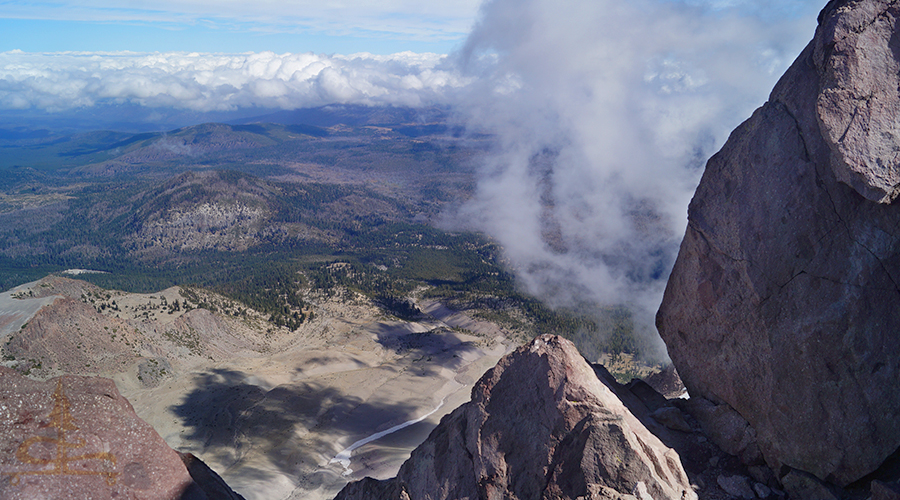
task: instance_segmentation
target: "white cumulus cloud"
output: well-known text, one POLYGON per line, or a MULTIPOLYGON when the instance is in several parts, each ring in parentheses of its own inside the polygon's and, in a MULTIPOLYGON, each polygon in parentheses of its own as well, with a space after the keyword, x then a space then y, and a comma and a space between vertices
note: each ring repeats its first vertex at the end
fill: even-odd
POLYGON ((446 56, 435 54, 401 53, 385 56, 367 54, 339 55, 254 53, 238 54, 162 53, 29 53, 12 51, 0 53, 0 109, 34 109, 52 112, 93 106, 97 104, 124 103, 154 108, 180 108, 198 111, 231 111, 241 108, 265 108, 292 109, 338 103, 377 105, 420 106, 446 102, 447 93, 466 85, 469 81, 446 63, 446 56))

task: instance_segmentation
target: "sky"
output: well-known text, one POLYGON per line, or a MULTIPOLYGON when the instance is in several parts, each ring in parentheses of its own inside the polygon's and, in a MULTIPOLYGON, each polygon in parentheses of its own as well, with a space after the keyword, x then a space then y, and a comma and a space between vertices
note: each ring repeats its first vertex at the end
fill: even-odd
POLYGON ((334 103, 448 107, 462 125, 495 135, 497 148, 482 162, 475 197, 445 216, 444 224, 486 231, 502 244, 524 288, 554 306, 580 308, 601 304, 623 304, 635 311, 639 327, 649 332, 686 223, 687 206, 708 157, 721 147, 731 130, 762 104, 776 81, 815 33, 816 17, 826 0, 525 0, 383 1, 168 0, 113 2, 107 0, 28 2, 0 0, 0 113, 11 116, 64 116, 112 107, 149 110, 148 117, 174 110, 196 113, 235 113, 250 109, 293 109, 334 103))
MULTIPOLYGON (((135 105, 150 109, 174 108, 202 112, 228 112, 252 108, 289 109, 335 103, 418 106, 447 105, 468 97, 461 91, 484 79, 481 64, 514 64, 507 56, 524 51, 502 46, 525 36, 536 37, 527 49, 543 56, 540 39, 561 35, 547 30, 572 28, 567 45, 552 57, 571 61, 603 44, 607 49, 620 44, 644 59, 630 61, 645 71, 666 71, 679 62, 677 51, 704 49, 720 63, 719 73, 749 71, 781 72, 811 34, 819 2, 804 0, 636 0, 622 3, 584 0, 514 2, 470 0, 347 0, 335 1, 291 0, 128 0, 52 0, 42 1, 0 0, 0 110, 44 112, 83 110, 102 105, 135 105), (718 43, 731 47, 741 44, 752 61, 728 61, 718 43), (673 19, 685 31, 673 34, 669 25, 673 19), (725 25, 737 28, 731 33, 720 33, 725 25), (752 25, 760 32, 745 32, 752 25)), ((679 69, 689 78, 708 78, 701 60, 695 67, 679 69)), ((709 88, 720 82, 709 80, 709 88)))
POLYGON ((478 0, 429 1, 401 0, 343 0, 339 1, 303 0, 134 0, 127 1, 97 0, 76 1, 66 0, 33 1, 1 0, 0 8, 0 51, 19 50, 29 52, 85 51, 186 52, 311 52, 327 54, 365 52, 381 55, 405 51, 446 53, 463 40, 474 22, 479 6, 478 0))

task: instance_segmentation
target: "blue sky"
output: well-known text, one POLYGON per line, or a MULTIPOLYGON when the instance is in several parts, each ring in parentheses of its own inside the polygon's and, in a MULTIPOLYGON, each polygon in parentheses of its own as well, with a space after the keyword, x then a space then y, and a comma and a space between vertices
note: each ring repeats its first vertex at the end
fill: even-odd
POLYGON ((727 102, 758 102, 775 77, 782 72, 812 35, 821 0, 484 0, 339 0, 0 0, 0 109, 56 113, 106 105, 134 105, 150 109, 176 108, 200 112, 231 112, 244 108, 291 109, 335 103, 418 106, 455 104, 490 86, 494 92, 509 92, 559 76, 561 86, 580 81, 597 69, 599 81, 585 81, 583 86, 613 91, 624 80, 643 89, 651 80, 659 87, 652 91, 675 100, 701 92, 714 92, 727 102))
POLYGON ((462 42, 475 20, 479 2, 475 0, 432 1, 386 0, 379 2, 348 0, 342 2, 302 0, 284 1, 261 0, 257 1, 212 0, 152 1, 135 0, 127 3, 105 0, 32 2, 0 0, 0 52, 14 50, 29 52, 78 51, 135 51, 242 52, 253 51, 339 53, 369 52, 375 54, 387 54, 405 51, 447 53, 462 42))
MULTIPOLYGON (((480 0, 216 0, 48 0, 42 1, 0 0, 0 51, 20 50, 26 52, 83 51, 132 51, 139 52, 170 51, 223 52, 272 51, 277 53, 310 51, 323 54, 367 52, 384 55, 403 51, 448 53, 462 44, 478 18, 480 0)), ((696 7, 708 12, 735 12, 742 15, 779 21, 785 18, 807 16, 811 5, 821 8, 822 0, 661 0, 657 3, 696 7)), ((560 10, 565 12, 568 3, 559 3, 560 10)))

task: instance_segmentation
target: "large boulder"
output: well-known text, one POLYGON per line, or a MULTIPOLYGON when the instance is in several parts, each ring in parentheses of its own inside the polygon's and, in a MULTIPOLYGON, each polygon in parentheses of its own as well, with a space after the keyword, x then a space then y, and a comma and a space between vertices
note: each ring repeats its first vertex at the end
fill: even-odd
POLYGON ((542 336, 504 358, 473 387, 471 400, 444 418, 423 444, 414 450, 395 478, 385 481, 366 479, 350 484, 338 495, 337 500, 364 499, 395 500, 484 499, 502 498, 529 499, 696 499, 678 455, 650 433, 599 378, 570 341, 554 336, 542 336))
POLYGON ((771 468, 782 477, 794 470, 806 473, 842 487, 876 470, 900 445, 900 341, 900 203, 894 202, 900 183, 900 2, 879 0, 831 1, 820 15, 816 36, 774 88, 769 101, 734 131, 722 150, 710 159, 690 206, 688 227, 656 320, 673 362, 690 394, 732 407, 754 430, 760 451, 771 468))
POLYGON ((11 500, 31 500, 37 498, 167 500, 242 499, 193 456, 183 459, 165 443, 152 427, 137 416, 128 401, 120 395, 111 380, 96 377, 64 376, 44 382, 28 379, 7 368, 0 367, 0 498, 11 500), (191 477, 194 470, 199 477, 196 481, 191 477))

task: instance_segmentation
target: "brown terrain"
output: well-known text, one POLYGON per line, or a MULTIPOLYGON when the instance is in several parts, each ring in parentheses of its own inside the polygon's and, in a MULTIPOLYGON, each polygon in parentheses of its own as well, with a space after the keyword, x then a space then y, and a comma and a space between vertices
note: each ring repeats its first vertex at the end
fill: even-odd
POLYGON ((368 476, 385 478, 393 475, 412 450, 443 415, 464 402, 473 383, 508 350, 502 328, 430 302, 419 303, 428 316, 414 323, 385 317, 381 311, 360 297, 345 300, 306 297, 314 317, 295 332, 274 328, 253 310, 236 316, 241 304, 196 289, 184 294, 176 287, 153 294, 135 294, 104 290, 81 281, 51 276, 3 294, 4 364, 39 380, 65 374, 96 375, 111 378, 141 418, 153 426, 172 448, 198 456, 246 499, 332 498, 348 480, 368 476), (353 450, 348 468, 333 459, 345 448, 376 433, 427 415, 426 419, 353 450), (198 307, 197 299, 216 306, 218 313, 198 307))
MULTIPOLYGON (((516 349, 511 340, 519 334, 432 301, 416 300, 420 319, 400 322, 349 289, 327 297, 309 291, 302 299, 311 318, 294 331, 272 326, 260 312, 202 289, 174 287, 150 295, 107 291, 77 280, 51 276, 0 295, 0 329, 5 377, 13 390, 1 393, 15 439, 6 441, 2 488, 24 483, 21 463, 59 466, 28 475, 93 474, 116 488, 144 478, 137 466, 118 472, 111 457, 127 453, 105 446, 93 421, 83 425, 83 440, 65 445, 65 434, 90 417, 84 408, 131 405, 180 456, 183 467, 169 460, 175 484, 160 483, 164 499, 201 477, 229 492, 203 462, 247 499, 435 500, 448 499, 688 500, 693 499, 895 500, 900 498, 900 400, 896 326, 900 321, 900 204, 900 126, 900 0, 831 0, 821 12, 815 37, 776 86, 767 102, 742 124, 709 162, 690 207, 688 227, 656 320, 675 367, 623 386, 602 366, 588 363, 569 340, 545 334, 516 349), (75 448, 90 444, 104 468, 71 472, 65 452, 50 459, 48 443, 75 448), (35 413, 22 405, 29 397, 40 402, 35 413)), ((149 197, 142 242, 159 249, 217 248, 242 236, 253 239, 262 214, 251 201, 226 205, 215 200, 191 208, 155 206, 149 197), (197 240, 195 228, 234 231, 228 238, 197 240)), ((337 218, 367 203, 352 193, 325 207, 337 218)), ((634 361, 618 356, 603 360, 628 366, 634 361)))
POLYGON ((97 377, 63 376, 43 382, 25 377, 11 369, 0 367, 0 435, 0 497, 9 500, 31 500, 41 498, 63 498, 101 500, 124 498, 139 500, 243 500, 213 472, 193 456, 178 453, 170 448, 153 428, 137 416, 128 401, 122 397, 111 380, 97 377))

